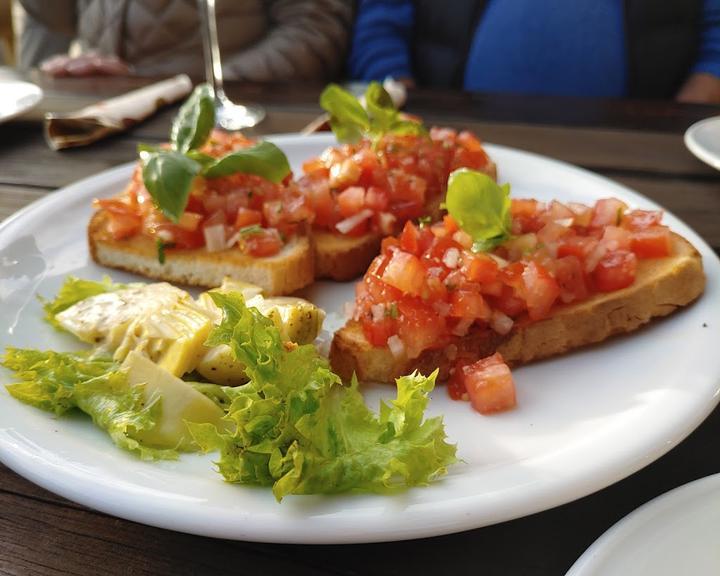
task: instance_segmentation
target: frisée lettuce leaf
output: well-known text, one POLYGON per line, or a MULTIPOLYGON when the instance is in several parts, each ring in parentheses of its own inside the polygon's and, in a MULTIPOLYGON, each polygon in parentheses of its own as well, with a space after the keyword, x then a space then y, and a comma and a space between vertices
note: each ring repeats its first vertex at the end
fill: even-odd
POLYGON ((206 345, 227 344, 246 368, 250 382, 240 387, 224 389, 230 403, 225 417, 226 429, 221 431, 211 424, 187 424, 195 440, 205 451, 220 451, 218 469, 226 481, 271 486, 278 501, 290 494, 330 493, 347 491, 388 492, 410 486, 423 485, 445 473, 447 466, 456 461, 456 447, 447 442, 441 417, 423 420, 429 392, 433 389, 436 374, 426 377, 415 374, 398 379, 398 397, 389 404, 381 403, 379 416, 368 409, 355 381, 348 387, 344 386, 312 345, 285 348, 275 325, 255 309, 246 307, 241 294, 211 292, 212 299, 223 312, 223 320, 210 336, 206 345))
POLYGON ((176 459, 178 454, 177 450, 149 447, 133 437, 141 431, 150 430, 155 426, 160 416, 161 405, 159 398, 147 403, 142 385, 129 386, 126 374, 115 361, 106 357, 96 357, 87 352, 64 353, 13 348, 8 348, 0 363, 15 373, 16 382, 6 386, 9 393, 19 401, 59 415, 76 408, 89 415, 97 426, 105 430, 117 446, 146 460, 157 459, 176 459))

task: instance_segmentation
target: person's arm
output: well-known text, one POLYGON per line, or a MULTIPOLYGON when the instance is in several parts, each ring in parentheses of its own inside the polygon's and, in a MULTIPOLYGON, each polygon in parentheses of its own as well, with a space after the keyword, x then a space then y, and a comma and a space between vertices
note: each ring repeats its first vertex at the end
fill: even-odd
POLYGON ((227 77, 253 81, 291 80, 295 79, 324 81, 337 75, 343 64, 346 52, 353 9, 351 0, 275 0, 270 6, 271 29, 264 39, 254 46, 237 54, 223 56, 223 67, 227 77))
POLYGON ((44 0, 20 0, 18 6, 20 14, 20 28, 17 40, 17 59, 18 67, 22 70, 28 70, 39 65, 43 61, 52 56, 67 53, 75 34, 75 0, 55 0, 51 2, 44 0))
POLYGON ((703 0, 701 41, 699 49, 699 55, 691 73, 677 94, 676 99, 681 102, 698 103, 720 104, 720 0, 703 0))
POLYGON ((391 76, 408 84, 412 84, 412 71, 410 53, 410 46, 414 17, 414 8, 411 0, 360 0, 353 34, 351 51, 348 63, 350 78, 366 81, 375 80, 381 81, 386 77, 391 76))

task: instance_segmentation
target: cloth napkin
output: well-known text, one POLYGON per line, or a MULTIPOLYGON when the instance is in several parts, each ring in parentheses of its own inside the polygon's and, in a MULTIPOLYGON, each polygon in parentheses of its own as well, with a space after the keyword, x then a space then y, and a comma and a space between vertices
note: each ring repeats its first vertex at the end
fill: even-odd
POLYGON ((191 92, 193 86, 189 76, 182 74, 127 93, 118 97, 102 101, 74 112, 66 114, 47 113, 45 119, 45 136, 49 146, 55 150, 86 145, 112 134, 121 132, 149 117, 163 106, 183 98, 191 92))

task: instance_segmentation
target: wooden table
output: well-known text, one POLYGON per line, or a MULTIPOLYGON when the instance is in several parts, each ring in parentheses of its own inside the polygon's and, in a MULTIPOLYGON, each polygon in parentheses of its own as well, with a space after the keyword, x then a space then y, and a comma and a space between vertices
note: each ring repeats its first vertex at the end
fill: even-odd
MULTIPOLYGON (((48 493, 0 465, 0 574, 198 574, 202 573, 319 574, 473 574, 562 575, 592 542, 611 525, 648 500, 694 479, 720 472, 720 410, 716 410, 687 440, 647 468, 593 495, 533 516, 463 533, 422 540, 369 545, 333 546, 272 545, 216 540, 156 529, 107 516, 48 493)), ((683 145, 682 134, 689 125, 702 118, 720 113, 720 108, 660 103, 489 96, 427 91, 410 94, 408 110, 423 116, 427 122, 473 129, 487 141, 529 150, 574 163, 619 181, 656 200, 693 227, 716 251, 720 250, 720 174, 693 158, 683 145)), ((66 111, 141 84, 142 80, 124 79, 44 81, 47 97, 42 106, 23 118, 0 126, 0 220, 28 203, 78 179, 134 159, 137 141, 156 142, 165 139, 174 108, 167 109, 129 132, 82 149, 53 153, 43 141, 40 119, 45 111, 66 111)), ((230 96, 264 103, 269 117, 257 133, 293 132, 300 129, 320 112, 316 100, 321 87, 229 86, 230 96)))

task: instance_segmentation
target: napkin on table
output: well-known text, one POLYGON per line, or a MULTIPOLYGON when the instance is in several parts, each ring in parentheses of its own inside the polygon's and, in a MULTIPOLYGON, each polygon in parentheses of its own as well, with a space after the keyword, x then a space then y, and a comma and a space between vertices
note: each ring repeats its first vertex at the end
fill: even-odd
POLYGON ((68 114, 59 114, 47 113, 45 119, 45 134, 48 144, 55 150, 86 145, 112 134, 123 131, 147 118, 163 106, 185 97, 192 89, 192 83, 188 75, 182 74, 110 99, 105 100, 68 114))

